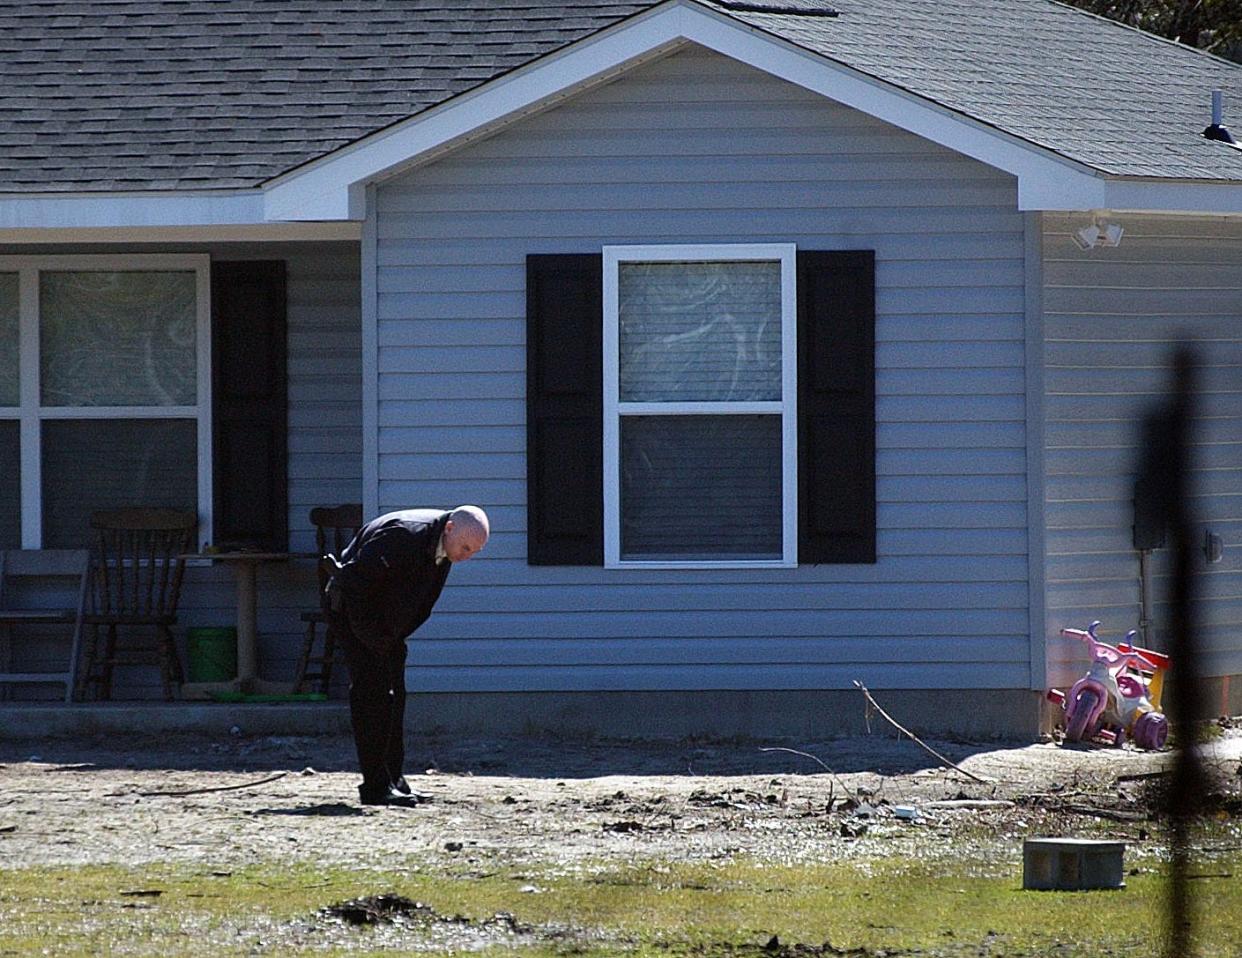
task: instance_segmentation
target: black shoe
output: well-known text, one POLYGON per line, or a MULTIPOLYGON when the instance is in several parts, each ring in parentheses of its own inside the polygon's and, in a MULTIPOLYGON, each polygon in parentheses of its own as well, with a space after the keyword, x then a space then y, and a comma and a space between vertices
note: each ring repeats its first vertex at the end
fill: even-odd
POLYGON ((389 789, 382 791, 371 791, 360 789, 360 802, 364 805, 376 805, 406 807, 415 807, 424 803, 429 800, 428 796, 413 794, 415 793, 405 794, 394 789, 389 789))
POLYGON ((400 776, 393 786, 393 789, 401 794, 414 797, 421 801, 431 801, 431 795, 424 793, 414 792, 404 776, 400 776))

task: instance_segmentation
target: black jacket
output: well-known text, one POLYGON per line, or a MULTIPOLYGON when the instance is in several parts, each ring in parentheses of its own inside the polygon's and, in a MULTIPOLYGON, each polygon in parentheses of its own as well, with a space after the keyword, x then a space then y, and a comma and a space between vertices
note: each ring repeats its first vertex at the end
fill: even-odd
POLYGON ((363 526, 339 557, 341 568, 332 579, 342 598, 342 612, 347 615, 354 634, 363 643, 377 649, 387 649, 402 642, 428 618, 440 594, 451 566, 448 559, 436 564, 436 549, 450 513, 436 510, 405 510, 380 516, 363 526))

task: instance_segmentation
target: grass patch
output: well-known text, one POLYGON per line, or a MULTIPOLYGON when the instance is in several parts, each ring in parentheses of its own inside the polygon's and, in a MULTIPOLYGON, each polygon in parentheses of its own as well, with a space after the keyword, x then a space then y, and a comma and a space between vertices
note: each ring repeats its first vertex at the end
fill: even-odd
MULTIPOLYGON (((1076 893, 1022 892, 1019 862, 979 868, 966 863, 905 863, 769 866, 743 860, 688 865, 656 862, 564 869, 508 869, 492 874, 437 870, 415 864, 370 870, 261 865, 225 873, 177 867, 0 870, 0 955, 370 955, 396 951, 525 955, 748 956, 775 958, 839 954, 1061 956, 1144 955, 1157 954, 1166 887, 1162 865, 1144 865, 1122 891, 1076 893), (377 895, 399 895, 421 906, 362 927, 327 916, 329 906, 377 895)), ((1231 917, 1242 913, 1242 884, 1234 879, 1242 858, 1235 853, 1194 870, 1199 952, 1205 958, 1242 954, 1242 930, 1231 917)))

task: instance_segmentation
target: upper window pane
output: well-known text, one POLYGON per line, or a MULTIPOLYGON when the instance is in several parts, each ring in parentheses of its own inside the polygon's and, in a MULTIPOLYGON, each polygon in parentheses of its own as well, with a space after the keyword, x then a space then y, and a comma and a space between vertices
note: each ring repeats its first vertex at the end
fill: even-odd
POLYGON ((0 406, 16 406, 19 402, 19 280, 17 273, 0 273, 0 406))
POLYGON ((779 401, 781 397, 781 263, 777 261, 686 261, 682 262, 621 262, 618 269, 619 354, 619 399, 623 402, 685 401, 779 401))
POLYGON ((196 275, 192 272, 123 272, 78 271, 40 273, 41 396, 43 404, 54 406, 180 406, 196 404, 196 275))

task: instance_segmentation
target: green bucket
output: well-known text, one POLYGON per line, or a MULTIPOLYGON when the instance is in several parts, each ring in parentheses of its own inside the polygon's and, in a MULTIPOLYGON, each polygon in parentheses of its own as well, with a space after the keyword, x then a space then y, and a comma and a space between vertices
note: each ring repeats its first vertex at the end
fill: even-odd
POLYGON ((187 630, 188 676, 189 682, 224 682, 233 680, 237 675, 237 646, 236 629, 232 627, 196 627, 187 630))

